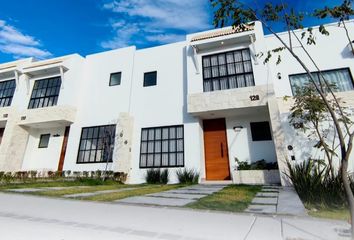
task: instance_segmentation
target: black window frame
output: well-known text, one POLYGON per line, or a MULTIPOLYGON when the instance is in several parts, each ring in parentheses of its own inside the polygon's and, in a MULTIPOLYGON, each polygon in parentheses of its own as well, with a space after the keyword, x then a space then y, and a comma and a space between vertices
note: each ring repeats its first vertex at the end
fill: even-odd
POLYGON ((110 86, 117 86, 121 85, 122 72, 120 71, 121 72, 116 72, 110 73, 109 87, 110 86), (112 78, 114 75, 118 75, 118 73, 120 77, 119 79, 119 83, 117 84, 112 84, 112 78))
MULTIPOLYGON (((202 56, 202 65, 203 87, 203 92, 208 92, 219 91, 233 89, 241 88, 243 87, 234 87, 230 88, 229 80, 227 80, 227 88, 225 89, 218 89, 214 90, 213 82, 214 78, 219 80, 219 87, 220 85, 220 80, 221 78, 225 78, 236 77, 242 75, 244 76, 245 86, 242 86, 244 87, 248 87, 255 86, 255 81, 253 67, 251 52, 249 48, 241 48, 243 49, 238 49, 230 51, 221 52, 213 54, 207 55, 202 56), (220 72, 220 66, 226 65, 226 75, 224 76, 220 76, 220 73, 218 77, 213 77, 211 71, 211 77, 206 79, 205 74, 205 68, 206 68, 210 68, 212 72, 212 70, 211 59, 210 61, 210 65, 209 67, 205 67, 204 64, 204 59, 206 58, 210 58, 210 59, 215 56, 217 56, 217 60, 218 64, 217 63, 219 74, 220 72), (231 53, 233 54, 236 52, 241 52, 241 55, 242 60, 238 62, 235 61, 234 56, 233 59, 234 61, 231 63, 235 65, 235 74, 229 74, 228 68, 227 65, 228 65, 227 60, 227 54, 231 53), (244 63, 249 61, 250 65, 250 72, 236 73, 236 63, 242 63, 243 68, 245 67, 244 63), (252 76, 252 85, 247 85, 246 79, 245 76, 251 74, 252 76), (244 60, 243 54, 242 53, 244 50, 248 50, 250 59, 248 60, 244 60), (205 82, 207 81, 211 81, 211 89, 212 90, 208 91, 205 88, 205 82), (225 55, 225 64, 219 64, 219 56, 221 55, 225 55)), ((236 86, 237 84, 237 79, 236 81, 236 86)))
POLYGON ((56 106, 58 101, 59 96, 62 82, 62 80, 60 76, 46 78, 35 80, 33 87, 30 99, 28 106, 28 109, 33 109, 49 107, 56 106), (44 88, 44 96, 38 96, 41 92, 42 89, 42 92, 44 88))
MULTIPOLYGON (((348 70, 348 71, 352 85, 354 91, 354 80, 350 67, 342 67, 344 68, 339 68, 329 69, 321 71, 323 73, 337 71, 344 70, 348 70)), ((293 97, 294 96, 297 94, 293 91, 296 89, 293 89, 292 85, 291 80, 290 78, 294 76, 306 75, 308 73, 304 72, 303 73, 289 74, 288 77, 289 82, 293 97)), ((316 74, 318 77, 319 71, 312 71, 311 74, 316 74)), ((343 92, 341 91, 340 91, 338 92, 343 92)))
POLYGON ((15 79, 9 79, 11 80, 1 81, 0 82, 0 107, 7 107, 11 105, 12 101, 15 91, 16 87, 16 83, 15 79))
POLYGON ((250 122, 250 128, 252 139, 253 142, 266 141, 272 141, 272 135, 270 123, 269 121, 262 121, 258 122, 250 122), (258 131, 256 131, 260 129, 263 129, 263 133, 262 131, 263 136, 260 136, 258 131), (261 125, 261 126, 258 125, 262 124, 261 125))
POLYGON ((48 148, 51 134, 41 134, 40 137, 39 141, 38 148, 48 148), (44 138, 46 138, 47 136, 47 140, 46 144, 43 145, 44 138))
POLYGON ((107 163, 107 161, 105 161, 103 157, 104 152, 104 147, 99 148, 100 134, 101 129, 103 128, 103 129, 107 127, 113 127, 114 134, 113 141, 113 149, 111 149, 110 159, 108 159, 108 163, 112 163, 113 161, 113 156, 115 144, 116 130, 116 124, 110 124, 106 125, 92 126, 86 127, 82 127, 81 131, 77 157, 76 162, 76 164, 88 164, 103 163, 107 163), (90 149, 86 149, 86 147, 87 141, 85 143, 84 149, 80 149, 81 147, 82 141, 86 140, 89 140, 87 139, 93 140, 97 140, 95 149, 92 148, 92 141, 90 149), (92 136, 94 135, 94 129, 99 129, 99 130, 96 137, 88 137, 89 133, 88 131, 86 138, 83 139, 84 131, 85 130, 93 129, 92 136), (86 152, 89 152, 89 156, 88 159, 89 161, 85 162, 79 161, 81 152, 85 152, 82 159, 84 160, 85 158, 86 152), (91 154, 92 151, 96 152, 95 153, 95 158, 94 156, 95 161, 90 161, 91 154), (101 154, 100 159, 101 160, 97 161, 97 153, 98 151, 102 151, 101 154))
POLYGON ((157 84, 157 71, 152 71, 148 72, 145 72, 144 75, 143 87, 149 87, 156 86, 157 84), (147 79, 146 79, 149 74, 154 74, 155 76, 154 84, 147 84, 147 79))
POLYGON ((173 168, 184 167, 185 163, 185 144, 184 139, 185 135, 184 130, 184 124, 174 125, 154 127, 141 128, 140 150, 139 159, 139 169, 160 168, 173 168), (162 150, 162 141, 166 141, 167 140, 168 149, 167 153, 162 150), (149 153, 153 155, 153 165, 148 167, 148 157, 149 153), (168 158, 168 164, 163 166, 162 160, 163 158, 162 154, 167 154, 168 158), (172 166, 170 159, 170 154, 175 154, 176 158, 176 164, 172 166), (148 145, 150 141, 154 142, 153 150, 152 154, 148 152, 148 145), (175 151, 170 151, 170 141, 176 141, 175 146, 175 151), (155 161, 156 155, 154 154, 160 154, 160 165, 155 165, 155 161), (177 128, 182 127, 182 137, 180 138, 177 137, 177 128), (175 128, 175 138, 170 138, 170 128, 175 128), (168 137, 167 139, 163 139, 163 129, 168 129, 168 137), (178 152, 178 140, 182 140, 182 144, 183 150, 178 152), (154 139, 149 140, 149 131, 154 129, 154 139), (160 139, 156 139, 156 129, 160 129, 160 139), (160 152, 156 152, 156 142, 160 142, 160 152), (182 154, 182 164, 178 164, 178 154, 182 154), (147 136, 147 140, 143 140, 143 131, 146 130, 148 135, 147 136), (142 156, 146 154, 146 160, 145 162, 146 164, 145 167, 142 163, 142 156), (143 142, 146 142, 146 153, 142 153, 143 149, 143 142))

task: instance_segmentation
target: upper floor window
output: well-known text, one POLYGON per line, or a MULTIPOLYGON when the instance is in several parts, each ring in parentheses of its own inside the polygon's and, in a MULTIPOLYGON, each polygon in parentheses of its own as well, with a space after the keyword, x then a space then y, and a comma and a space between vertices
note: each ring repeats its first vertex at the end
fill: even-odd
POLYGON ((144 73, 144 81, 143 85, 144 87, 153 86, 157 85, 157 72, 155 71, 151 72, 144 73))
MULTIPOLYGON (((332 89, 333 91, 338 92, 349 91, 354 89, 353 83, 353 79, 350 72, 349 68, 345 68, 343 69, 338 69, 332 70, 322 71, 322 74, 325 79, 329 84, 333 86, 332 89)), ((299 89, 300 89, 308 84, 309 84, 309 78, 306 72, 305 74, 301 74, 289 75, 290 84, 291 86, 293 95, 295 95, 298 88, 299 89)), ((320 81, 320 76, 319 72, 311 72, 312 75, 319 84, 319 79, 320 81)))
POLYGON ((143 128, 141 132, 141 138, 140 161, 140 168, 149 168, 172 167, 184 167, 184 129, 182 124, 177 126, 156 127, 152 128, 143 128))
POLYGON ((38 80, 35 81, 31 96, 31 97, 28 108, 30 109, 37 108, 47 107, 51 106, 55 106, 57 103, 61 85, 61 78, 59 77, 53 77, 55 78, 50 78, 46 79, 38 80))
POLYGON ((202 60, 203 66, 203 84, 204 92, 236 88, 254 86, 254 81, 251 58, 249 49, 243 49, 234 51, 216 54, 214 55, 204 56, 202 60))
POLYGON ((82 130, 79 148, 78 154, 77 163, 91 163, 112 162, 113 153, 113 149, 115 138, 116 125, 105 125, 107 126, 102 126, 88 127, 82 128, 82 130))
POLYGON ((110 79, 109 86, 111 86, 120 85, 121 83, 121 74, 122 76, 121 72, 117 72, 115 73, 111 73, 110 75, 110 79))
POLYGON ((0 82, 0 107, 4 107, 12 105, 11 104, 14 93, 15 92, 16 84, 15 80, 8 80, 10 81, 6 81, 0 82))

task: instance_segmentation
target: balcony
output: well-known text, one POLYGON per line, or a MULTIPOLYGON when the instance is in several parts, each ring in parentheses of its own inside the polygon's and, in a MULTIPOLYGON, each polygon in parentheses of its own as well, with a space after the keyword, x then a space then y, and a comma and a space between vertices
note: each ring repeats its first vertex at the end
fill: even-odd
POLYGON ((235 110, 245 110, 251 108, 263 107, 267 106, 268 100, 269 97, 274 95, 273 85, 259 85, 261 86, 256 86, 239 88, 209 92, 197 93, 188 95, 188 112, 194 116, 201 116, 205 114, 210 113, 221 111, 225 112, 231 112, 235 110))
POLYGON ((45 128, 62 127, 67 126, 73 123, 75 119, 76 115, 76 108, 69 106, 53 106, 51 107, 32 109, 25 110, 20 116, 20 120, 19 125, 24 127, 33 128, 45 128))

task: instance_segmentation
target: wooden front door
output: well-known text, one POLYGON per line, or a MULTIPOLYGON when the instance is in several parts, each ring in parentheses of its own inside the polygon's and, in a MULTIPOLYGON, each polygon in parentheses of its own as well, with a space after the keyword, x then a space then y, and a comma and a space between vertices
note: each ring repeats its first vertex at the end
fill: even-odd
POLYGON ((206 180, 229 180, 230 178, 229 160, 228 155, 228 149, 226 133, 226 128, 225 119, 215 119, 211 120, 203 120, 204 138, 205 159, 206 171, 206 180))
POLYGON ((58 171, 62 171, 63 169, 64 162, 65 156, 68 140, 68 138, 70 130, 70 126, 69 126, 65 128, 65 130, 62 146, 59 162, 58 167, 58 171))

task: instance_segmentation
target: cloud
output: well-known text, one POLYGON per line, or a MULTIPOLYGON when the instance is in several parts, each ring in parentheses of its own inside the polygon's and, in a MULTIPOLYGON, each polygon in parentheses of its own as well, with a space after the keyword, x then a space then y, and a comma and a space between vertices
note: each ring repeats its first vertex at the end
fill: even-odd
POLYGON ((210 1, 204 0, 132 0, 128 1, 124 0, 114 0, 104 4, 102 9, 112 11, 114 17, 109 22, 113 35, 111 39, 107 41, 103 41, 100 45, 104 48, 114 48, 118 46, 137 45, 143 47, 158 44, 162 44, 184 40, 186 33, 194 32, 210 28, 212 27, 208 9, 210 1))
POLYGON ((13 26, 9 25, 4 20, 0 20, 0 51, 4 53, 12 55, 15 59, 27 57, 34 57, 40 59, 46 58, 52 55, 49 51, 40 49, 41 45, 39 41, 32 36, 24 34, 13 26))

